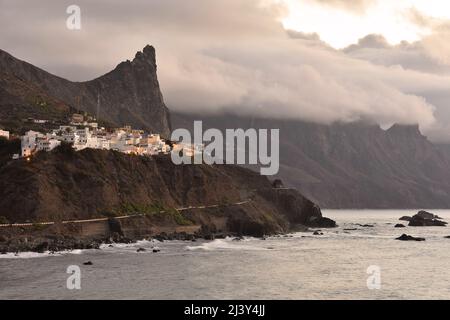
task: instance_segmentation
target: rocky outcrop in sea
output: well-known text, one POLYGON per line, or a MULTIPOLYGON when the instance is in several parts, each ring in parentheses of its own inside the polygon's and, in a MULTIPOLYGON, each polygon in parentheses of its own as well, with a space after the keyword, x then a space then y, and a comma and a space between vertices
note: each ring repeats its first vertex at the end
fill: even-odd
POLYGON ((422 210, 415 215, 411 217, 405 216, 402 217, 398 220, 408 221, 409 221, 408 227, 409 226, 440 226, 445 227, 448 223, 444 221, 441 217, 432 213, 422 210))

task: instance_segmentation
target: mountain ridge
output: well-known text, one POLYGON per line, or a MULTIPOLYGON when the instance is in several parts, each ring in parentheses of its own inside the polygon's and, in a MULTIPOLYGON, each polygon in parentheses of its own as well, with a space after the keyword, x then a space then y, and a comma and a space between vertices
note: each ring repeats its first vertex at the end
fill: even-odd
POLYGON ((14 125, 9 124, 8 120, 12 112, 20 113, 24 109, 23 114, 31 113, 41 117, 49 115, 57 119, 66 116, 72 110, 81 110, 97 116, 101 119, 116 126, 128 125, 153 132, 158 132, 167 138, 170 133, 170 118, 169 111, 164 102, 157 76, 156 54, 154 47, 147 45, 142 51, 138 51, 132 61, 128 60, 120 63, 111 71, 95 79, 83 82, 73 82, 57 76, 14 57, 5 51, 0 50, 0 90, 5 98, 0 101, 0 117, 3 121, 3 127, 14 129, 14 125), (23 90, 16 90, 18 82, 23 86, 23 90), (30 91, 25 88, 34 88, 30 95, 30 91))
POLYGON ((324 208, 357 208, 361 209, 372 208, 386 209, 399 208, 411 209, 424 208, 450 208, 450 157, 442 147, 436 146, 422 135, 417 125, 406 125, 396 124, 386 130, 375 124, 362 122, 346 123, 335 123, 328 125, 313 123, 297 120, 282 120, 242 117, 231 114, 215 116, 181 113, 172 113, 173 128, 183 127, 191 131, 192 120, 203 120, 203 129, 216 128, 223 130, 227 128, 255 128, 267 129, 276 128, 280 129, 280 170, 277 176, 287 185, 298 189, 306 196, 324 208))

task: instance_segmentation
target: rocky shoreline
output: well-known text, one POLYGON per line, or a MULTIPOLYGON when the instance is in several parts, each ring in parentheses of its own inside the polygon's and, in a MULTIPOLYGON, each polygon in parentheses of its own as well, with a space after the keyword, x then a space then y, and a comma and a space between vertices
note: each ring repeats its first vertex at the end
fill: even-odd
MULTIPOLYGON (((210 232, 202 229, 198 232, 193 233, 181 232, 174 232, 168 233, 164 232, 148 237, 129 237, 115 233, 108 237, 97 237, 81 239, 76 237, 64 235, 54 235, 23 237, 6 238, 0 235, 0 255, 11 253, 17 254, 23 252, 28 252, 43 253, 47 252, 54 253, 65 251, 93 249, 99 249, 102 245, 125 244, 132 244, 144 240, 156 240, 160 242, 177 240, 178 241, 194 242, 198 240, 206 240, 211 241, 217 239, 233 238, 234 241, 242 240, 246 236, 250 236, 264 240, 269 236, 287 236, 287 233, 281 233, 262 235, 245 235, 234 232, 210 232)), ((313 231, 304 226, 298 226, 291 232, 298 232, 313 231)), ((331 223, 327 220, 327 224, 331 223)), ((326 228, 326 226, 321 227, 326 228)))

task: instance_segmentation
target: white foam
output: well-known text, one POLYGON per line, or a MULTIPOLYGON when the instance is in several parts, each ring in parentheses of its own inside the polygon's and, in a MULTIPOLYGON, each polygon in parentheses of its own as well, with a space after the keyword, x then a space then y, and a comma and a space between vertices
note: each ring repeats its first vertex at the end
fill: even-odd
POLYGON ((228 237, 224 239, 216 239, 212 241, 201 243, 203 244, 192 246, 186 246, 186 249, 190 251, 201 250, 207 251, 226 250, 267 250, 269 249, 260 246, 250 245, 252 242, 256 244, 255 240, 258 240, 255 238, 245 238, 239 241, 234 241, 233 238, 228 237))
POLYGON ((77 250, 68 250, 56 252, 46 251, 42 253, 32 252, 26 252, 12 253, 0 254, 0 259, 22 259, 39 258, 52 257, 61 256, 69 254, 74 254, 76 255, 81 254, 86 250, 75 249, 77 250))

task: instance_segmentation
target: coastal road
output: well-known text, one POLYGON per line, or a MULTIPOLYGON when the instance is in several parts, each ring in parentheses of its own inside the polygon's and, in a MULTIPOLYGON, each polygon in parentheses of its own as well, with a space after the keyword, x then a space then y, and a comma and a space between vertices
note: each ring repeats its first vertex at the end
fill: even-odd
MULTIPOLYGON (((223 206, 243 205, 252 201, 250 198, 246 200, 230 204, 222 205, 224 204, 219 204, 204 206, 187 206, 189 207, 174 208, 179 212, 188 210, 197 209, 202 209, 215 208, 223 206)), ((4 224, 0 224, 0 227, 22 227, 40 225, 40 226, 51 225, 57 223, 53 221, 51 222, 24 223, 4 224)), ((96 219, 72 220, 62 221, 61 224, 80 223, 84 223, 102 221, 106 221, 110 218, 94 218, 96 219)), ((144 216, 144 214, 134 214, 132 215, 126 215, 122 216, 114 217, 116 219, 124 219, 139 216, 144 216)), ((163 210, 158 213, 164 213, 165 211, 163 210)))

